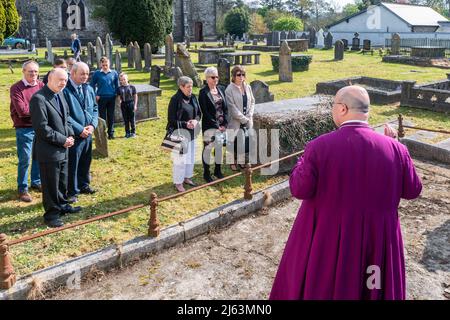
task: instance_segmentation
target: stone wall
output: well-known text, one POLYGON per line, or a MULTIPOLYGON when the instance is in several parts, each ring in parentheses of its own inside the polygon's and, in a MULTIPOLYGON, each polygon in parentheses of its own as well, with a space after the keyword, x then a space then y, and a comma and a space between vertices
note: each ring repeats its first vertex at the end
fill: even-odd
POLYGON ((108 29, 105 21, 99 20, 95 20, 91 18, 92 10, 91 0, 80 0, 78 6, 80 14, 80 20, 76 20, 75 16, 65 18, 62 13, 67 11, 63 9, 63 5, 68 2, 65 0, 17 0, 19 13, 22 17, 20 32, 20 36, 33 40, 39 46, 45 46, 45 37, 51 40, 53 46, 69 46, 71 41, 70 36, 74 32, 78 34, 83 46, 86 46, 89 41, 94 42, 97 36, 104 38, 108 29), (36 29, 35 33, 31 30, 36 29), (84 3, 84 11, 82 5, 84 3))

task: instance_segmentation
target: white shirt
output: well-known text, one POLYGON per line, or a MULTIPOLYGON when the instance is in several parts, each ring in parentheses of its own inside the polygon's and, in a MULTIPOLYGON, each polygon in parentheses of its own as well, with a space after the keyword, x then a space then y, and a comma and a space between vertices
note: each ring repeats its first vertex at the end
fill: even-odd
POLYGON ((25 79, 23 77, 22 82, 23 82, 25 86, 29 86, 33 87, 38 85, 38 81, 37 80, 33 83, 30 83, 25 79))

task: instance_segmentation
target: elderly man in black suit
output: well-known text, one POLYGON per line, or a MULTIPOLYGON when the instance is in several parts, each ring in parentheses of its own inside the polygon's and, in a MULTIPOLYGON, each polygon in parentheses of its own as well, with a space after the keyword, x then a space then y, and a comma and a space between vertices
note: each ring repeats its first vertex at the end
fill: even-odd
POLYGON ((60 227, 64 225, 59 216, 69 213, 75 213, 80 211, 82 207, 72 207, 68 204, 67 197, 68 161, 68 149, 74 145, 74 132, 69 120, 69 109, 66 101, 62 93, 67 83, 68 76, 66 71, 62 69, 56 68, 51 71, 49 75, 49 82, 33 96, 30 102, 30 110, 33 128, 35 131, 34 149, 34 154, 40 165, 41 182, 43 193, 43 205, 45 210, 44 221, 49 227, 60 227))

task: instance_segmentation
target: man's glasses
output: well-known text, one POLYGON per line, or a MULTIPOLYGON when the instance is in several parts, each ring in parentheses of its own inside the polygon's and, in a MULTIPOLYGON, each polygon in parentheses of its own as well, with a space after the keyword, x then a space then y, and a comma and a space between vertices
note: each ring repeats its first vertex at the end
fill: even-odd
POLYGON ((216 80, 214 79, 219 79, 219 77, 217 76, 210 76, 211 79, 216 80))
POLYGON ((235 75, 238 77, 242 77, 240 76, 244 77, 247 75, 244 73, 239 73, 235 75))

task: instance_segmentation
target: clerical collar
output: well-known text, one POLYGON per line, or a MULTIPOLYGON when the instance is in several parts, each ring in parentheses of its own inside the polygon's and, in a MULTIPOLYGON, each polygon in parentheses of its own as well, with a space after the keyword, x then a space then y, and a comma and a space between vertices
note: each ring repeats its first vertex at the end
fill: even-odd
POLYGON ((343 122, 341 125, 341 126, 345 124, 355 123, 356 124, 368 124, 368 121, 358 120, 350 120, 343 122))
POLYGON ((29 83, 24 77, 22 80, 22 82, 23 82, 25 86, 33 87, 38 85, 38 81, 37 80, 33 83, 29 83))

